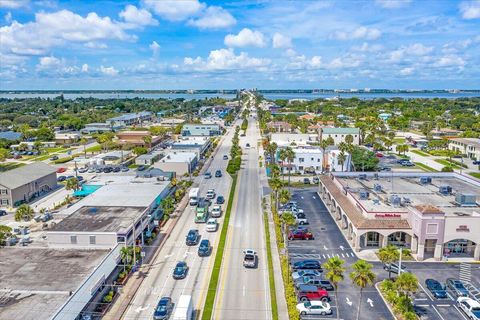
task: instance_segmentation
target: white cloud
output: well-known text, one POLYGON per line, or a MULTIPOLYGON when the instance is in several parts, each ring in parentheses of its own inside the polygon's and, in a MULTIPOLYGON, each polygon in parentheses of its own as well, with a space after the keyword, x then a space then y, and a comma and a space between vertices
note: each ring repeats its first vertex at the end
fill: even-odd
POLYGON ((426 46, 420 43, 417 43, 406 46, 403 46, 389 53, 389 59, 387 59, 391 62, 398 62, 402 61, 405 57, 410 56, 424 56, 429 53, 433 51, 433 49, 435 48, 426 46))
POLYGON ((477 1, 466 1, 461 3, 460 6, 460 11, 462 14, 463 19, 480 19, 480 0, 475 0, 477 1))
POLYGON ((160 48, 161 48, 159 44, 155 41, 153 41, 149 46, 149 47, 152 51, 152 53, 154 57, 158 57, 159 51, 160 53, 160 48))
POLYGON ((405 76, 410 75, 414 72, 414 68, 412 67, 407 67, 400 70, 400 75, 401 75, 405 76))
POLYGON ((207 59, 205 60, 199 57, 195 58, 186 57, 184 60, 184 65, 197 71, 213 71, 228 70, 243 69, 258 68, 266 66, 270 63, 270 60, 251 57, 246 53, 242 52, 237 56, 231 47, 230 49, 220 49, 211 51, 207 59))
POLYGON ((182 1, 174 0, 143 0, 145 6, 152 9, 157 15, 167 20, 174 21, 180 21, 185 20, 193 16, 201 11, 205 6, 205 4, 201 3, 197 0, 182 1))
POLYGON ((347 56, 343 57, 339 57, 335 58, 325 65, 325 68, 330 69, 338 69, 351 68, 358 67, 361 63, 360 59, 350 56, 347 56))
POLYGON ((215 6, 211 6, 206 9, 198 19, 194 19, 190 20, 188 24, 197 27, 201 29, 215 29, 226 28, 235 25, 237 21, 229 12, 224 9, 220 7, 215 6))
POLYGON ((65 63, 63 59, 61 60, 53 56, 47 56, 43 57, 39 57, 39 64, 36 65, 36 70, 38 71, 47 70, 51 69, 55 67, 57 68, 61 66, 65 63))
POLYGON ((447 55, 440 57, 434 64, 434 66, 441 67, 455 67, 457 66, 462 68, 464 67, 466 63, 464 59, 456 55, 447 55))
POLYGON ((292 46, 291 38, 277 32, 277 33, 274 34, 273 39, 273 47, 276 48, 291 48, 292 46))
POLYGON ((308 58, 304 55, 296 55, 290 57, 290 61, 287 66, 287 69, 299 70, 312 69, 317 69, 323 67, 323 63, 322 58, 321 56, 314 56, 310 58, 308 58))
POLYGON ((0 8, 4 8, 17 9, 21 7, 26 6, 29 4, 29 0, 0 0, 0 8))
POLYGON ((82 70, 83 72, 83 66, 80 68, 74 65, 68 65, 66 60, 63 58, 60 59, 54 56, 45 56, 39 58, 39 62, 35 68, 37 72, 41 75, 53 75, 62 77, 66 76, 70 76, 78 74, 82 70))
POLYGON ((395 9, 403 7, 407 5, 412 1, 410 0, 375 0, 375 3, 380 6, 387 9, 395 9))
POLYGON ((158 25, 158 21, 154 19, 149 11, 145 9, 139 9, 135 6, 131 5, 127 5, 124 10, 119 13, 119 16, 124 19, 128 23, 134 26, 147 26, 151 25, 153 26, 158 25))
POLYGON ((4 18, 5 22, 10 23, 12 22, 12 16, 11 12, 7 12, 9 13, 5 14, 4 18))
POLYGON ((112 66, 108 67, 104 67, 103 64, 100 68, 100 72, 106 75, 110 76, 114 76, 118 75, 118 70, 117 70, 112 66))
POLYGON ((253 31, 247 28, 243 28, 237 35, 231 34, 225 36, 224 41, 225 45, 229 47, 248 47, 246 46, 265 47, 265 40, 264 36, 261 32, 257 31, 253 31))
POLYGON ((88 42, 84 44, 85 47, 93 49, 105 49, 109 47, 104 43, 98 42, 97 42, 88 42))
POLYGON ((349 32, 343 31, 337 31, 333 33, 331 37, 335 39, 342 40, 351 40, 360 39, 373 40, 378 39, 381 35, 382 34, 380 30, 376 28, 370 28, 363 26, 361 26, 349 32))
POLYGON ((87 73, 89 70, 89 65, 87 64, 83 64, 81 68, 81 71, 85 73, 87 73))
POLYGON ((379 44, 373 44, 373 45, 366 42, 363 42, 362 45, 358 46, 354 46, 353 45, 352 50, 362 52, 377 52, 382 50, 383 48, 383 46, 379 44))

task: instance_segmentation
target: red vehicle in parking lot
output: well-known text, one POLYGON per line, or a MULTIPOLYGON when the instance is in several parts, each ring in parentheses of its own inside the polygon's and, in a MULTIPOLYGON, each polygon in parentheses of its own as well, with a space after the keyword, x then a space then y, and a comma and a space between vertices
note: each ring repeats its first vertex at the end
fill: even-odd
POLYGON ((66 171, 67 169, 62 167, 60 168, 58 168, 56 172, 58 173, 62 173, 66 171))
POLYGON ((327 290, 318 288, 316 286, 308 285, 300 285, 298 289, 297 296, 298 294, 298 299, 303 302, 310 301, 319 301, 317 300, 325 301, 329 301, 330 299, 327 290))
POLYGON ((378 152, 374 155, 378 158, 381 158, 385 156, 381 153, 379 152, 378 152))
POLYGON ((313 234, 309 231, 306 229, 299 229, 295 230, 291 230, 289 233, 288 238, 290 240, 313 240, 314 238, 313 234))

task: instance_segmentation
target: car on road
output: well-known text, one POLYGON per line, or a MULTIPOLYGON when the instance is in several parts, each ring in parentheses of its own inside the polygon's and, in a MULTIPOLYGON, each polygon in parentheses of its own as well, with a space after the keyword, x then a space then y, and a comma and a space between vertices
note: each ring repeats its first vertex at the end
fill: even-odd
POLYGON ((248 143, 246 143, 246 148, 250 148, 250 144, 248 143))
POLYGON ((469 319, 476 320, 480 320, 480 302, 477 301, 468 297, 459 297, 457 300, 457 304, 460 309, 464 312, 469 319))
POLYGON ((176 265, 173 272, 173 278, 176 280, 178 280, 186 278, 188 271, 188 267, 186 262, 182 261, 181 261, 176 264, 176 265))
POLYGON ((88 168, 84 167, 83 168, 79 168, 78 171, 80 173, 86 173, 88 170, 88 168))
POLYGON ((211 213, 210 213, 213 218, 216 218, 221 217, 222 212, 221 207, 220 205, 213 205, 211 211, 211 213))
POLYGON ((220 195, 218 195, 216 201, 217 204, 223 204, 225 201, 224 197, 220 195))
POLYGON ((314 238, 313 234, 309 231, 305 229, 295 229, 297 230, 292 230, 290 231, 288 236, 288 240, 314 240, 314 238))
POLYGON ((308 269, 309 270, 316 270, 321 272, 322 270, 322 268, 320 262, 316 260, 302 260, 294 263, 293 262, 292 269, 295 271, 304 270, 308 269))
POLYGON ((309 178, 304 178, 303 181, 304 184, 310 184, 311 183, 309 178))
POLYGON ((425 279, 425 284, 427 288, 432 294, 435 298, 442 299, 448 298, 447 297, 447 293, 445 289, 437 280, 428 278, 430 279, 425 279))
POLYGON ((199 232, 197 229, 190 229, 186 237, 186 245, 189 246, 193 246, 197 244, 200 237, 199 232))
POLYGON ((169 297, 162 297, 159 301, 153 315, 153 319, 156 320, 164 320, 169 319, 170 316, 173 310, 173 303, 171 298, 169 297))
POLYGON ((297 292, 297 296, 299 300, 303 302, 312 301, 323 301, 325 302, 330 300, 329 297, 328 293, 326 290, 315 287, 317 286, 307 285, 300 285, 298 288, 297 292))
POLYGON ((293 272, 292 275, 293 280, 295 281, 298 279, 305 277, 321 277, 322 275, 321 271, 315 270, 298 270, 300 271, 293 272))
POLYGON ((210 172, 205 172, 204 177, 206 179, 210 179, 212 176, 210 172))
POLYGON ((463 282, 457 279, 452 278, 448 278, 446 281, 446 288, 447 288, 452 291, 456 298, 457 297, 468 297, 469 293, 465 286, 464 286, 463 282))
POLYGON ((223 155, 223 160, 228 160, 228 158, 229 160, 228 155, 223 155))
POLYGON ((208 189, 206 195, 206 199, 214 199, 215 197, 215 190, 213 189, 208 189))
POLYGON ((318 277, 312 277, 304 276, 304 277, 296 279, 295 282, 295 286, 297 289, 301 285, 311 285, 329 291, 335 290, 332 284, 329 280, 322 279, 318 277))
POLYGON ((211 248, 212 250, 209 239, 204 239, 200 242, 198 250, 198 256, 202 257, 207 256, 209 256, 211 253, 211 248))
POLYGON ((222 177, 222 173, 221 170, 216 170, 215 175, 215 177, 220 178, 218 177, 222 177))
POLYGON ((247 249, 243 251, 244 255, 243 266, 246 268, 254 268, 256 267, 258 262, 258 258, 256 253, 254 250, 250 249, 247 249))
POLYGON ((62 182, 67 180, 67 177, 65 176, 59 176, 57 179, 58 182, 62 182))
POLYGON ((49 160, 54 161, 59 159, 59 157, 55 155, 49 158, 51 159, 49 160))
POLYGON ((304 302, 297 304, 296 308, 302 316, 307 315, 320 315, 324 316, 327 315, 332 314, 332 310, 330 305, 328 302, 320 301, 306 301, 308 302, 304 302))
POLYGON ((217 219, 215 218, 209 218, 206 223, 206 231, 209 232, 216 232, 218 227, 217 219))
MULTIPOLYGON (((384 270, 393 273, 399 274, 399 266, 395 263, 387 263, 383 265, 384 270)), ((402 264, 400 273, 409 272, 404 265, 403 266, 402 264)))

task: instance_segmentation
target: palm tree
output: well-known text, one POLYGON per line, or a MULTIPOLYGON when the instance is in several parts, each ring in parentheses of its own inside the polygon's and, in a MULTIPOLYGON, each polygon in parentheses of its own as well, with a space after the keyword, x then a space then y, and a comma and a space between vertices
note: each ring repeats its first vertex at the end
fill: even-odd
POLYGON ((269 183, 271 188, 274 192, 275 198, 275 205, 274 203, 276 210, 278 207, 278 193, 281 188, 282 188, 283 184, 278 178, 273 178, 269 180, 269 183))
POLYGON ((338 163, 341 164, 342 169, 342 173, 344 170, 344 165, 347 158, 345 153, 342 150, 338 156, 338 163))
POLYGON ((346 152, 348 148, 348 145, 344 142, 340 142, 338 145, 338 149, 343 152, 346 152))
MULTIPOLYGON (((333 285, 335 289, 335 293, 336 301, 338 301, 338 283, 344 280, 344 275, 345 269, 344 265, 345 261, 339 258, 334 256, 328 260, 323 266, 326 271, 325 278, 330 281, 333 285)), ((339 319, 339 311, 337 308, 337 319, 339 319)))
POLYGON ((290 185, 291 169, 293 161, 294 161, 296 155, 295 154, 295 153, 291 147, 286 147, 285 150, 286 150, 286 154, 288 165, 288 173, 289 171, 288 181, 289 187, 290 185))
POLYGON ((275 154, 277 150, 277 144, 273 142, 274 143, 269 143, 266 150, 268 155, 270 155, 270 162, 273 163, 274 163, 275 159, 275 154))
POLYGON ((350 274, 350 277, 354 285, 360 288, 360 292, 357 310, 356 320, 358 320, 360 315, 360 311, 363 289, 368 286, 372 286, 374 282, 376 277, 375 273, 371 270, 373 266, 369 263, 364 260, 359 260, 352 265, 353 270, 350 274))
POLYGON ((320 143, 320 147, 322 150, 322 170, 325 170, 325 151, 328 146, 329 146, 327 141, 326 140, 322 140, 320 143))
MULTIPOLYGON (((381 262, 385 264, 389 264, 394 262, 398 260, 399 258, 399 252, 397 247, 393 245, 387 245, 386 247, 380 248, 378 252, 378 256, 381 262)), ((391 268, 389 268, 389 278, 391 278, 391 268)))
POLYGON ((130 247, 125 247, 127 246, 123 247, 122 247, 120 251, 120 257, 123 264, 124 270, 125 272, 126 265, 131 264, 129 263, 134 260, 132 258, 133 256, 133 248, 129 246, 130 247))
POLYGON ((77 178, 75 177, 73 177, 66 180, 65 189, 68 190, 78 190, 79 188, 79 182, 77 178))
POLYGON ((174 203, 174 199, 170 196, 167 197, 161 201, 161 207, 164 214, 168 217, 173 212, 175 208, 174 203))
POLYGON ((416 276, 412 273, 408 272, 403 272, 396 278, 395 282, 395 286, 398 292, 408 297, 410 297, 411 294, 415 293, 418 289, 418 280, 416 276))
POLYGON ((85 137, 82 137, 79 141, 80 144, 83 145, 84 156, 86 159, 86 145, 88 141, 85 137))
MULTIPOLYGON (((284 167, 284 163, 287 158, 287 153, 286 149, 281 149, 279 152, 279 161, 280 159, 282 163, 282 167, 284 167)), ((284 174, 282 178, 284 179, 284 174)))
POLYGON ((149 136, 144 136, 142 139, 147 147, 150 147, 152 142, 152 136, 148 135, 149 136))
POLYGON ((345 136, 345 143, 348 144, 353 144, 353 140, 354 140, 352 135, 350 134, 349 134, 345 136))
POLYGON ((280 204, 284 205, 284 204, 288 203, 288 202, 291 198, 291 194, 290 194, 289 190, 285 189, 281 189, 279 193, 279 200, 280 204))
POLYGON ((269 165, 269 166, 272 179, 273 178, 277 178, 280 174, 281 171, 280 170, 279 166, 276 164, 273 164, 269 165))
POLYGON ((283 226, 284 232, 284 234, 287 238, 288 234, 288 231, 289 227, 297 225, 296 224, 296 219, 294 215, 290 212, 284 212, 281 217, 281 221, 283 226))
POLYGON ((17 209, 14 218, 17 222, 22 220, 27 221, 31 220, 33 218, 34 214, 34 210, 27 204, 21 204, 17 209))

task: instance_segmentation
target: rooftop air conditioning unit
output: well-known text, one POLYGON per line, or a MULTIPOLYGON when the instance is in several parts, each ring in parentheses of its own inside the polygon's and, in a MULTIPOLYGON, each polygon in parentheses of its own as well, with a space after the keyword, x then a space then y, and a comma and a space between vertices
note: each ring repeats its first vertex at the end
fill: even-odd
POLYGON ((374 173, 374 180, 378 180, 379 178, 379 177, 378 173, 374 173))
POLYGON ((358 178, 360 180, 366 180, 367 179, 367 175, 365 174, 360 174, 358 178))
POLYGON ((476 195, 472 194, 458 193, 455 198, 455 201, 458 205, 463 206, 476 206, 476 195))
POLYGON ((369 196, 369 192, 365 190, 361 190, 359 193, 360 200, 368 200, 369 196))
POLYGON ((420 177, 420 183, 424 185, 429 184, 431 184, 432 180, 432 178, 428 176, 424 177, 420 177))
POLYGON ((447 185, 441 185, 443 186, 439 186, 439 193, 446 196, 446 195, 450 195, 452 192, 452 187, 447 185))
POLYGON ((377 192, 381 192, 382 190, 382 186, 379 184, 374 184, 374 191, 377 192))
POLYGON ((397 195, 391 195, 390 200, 391 203, 393 207, 397 207, 396 208, 401 206, 401 197, 400 197, 397 195))

